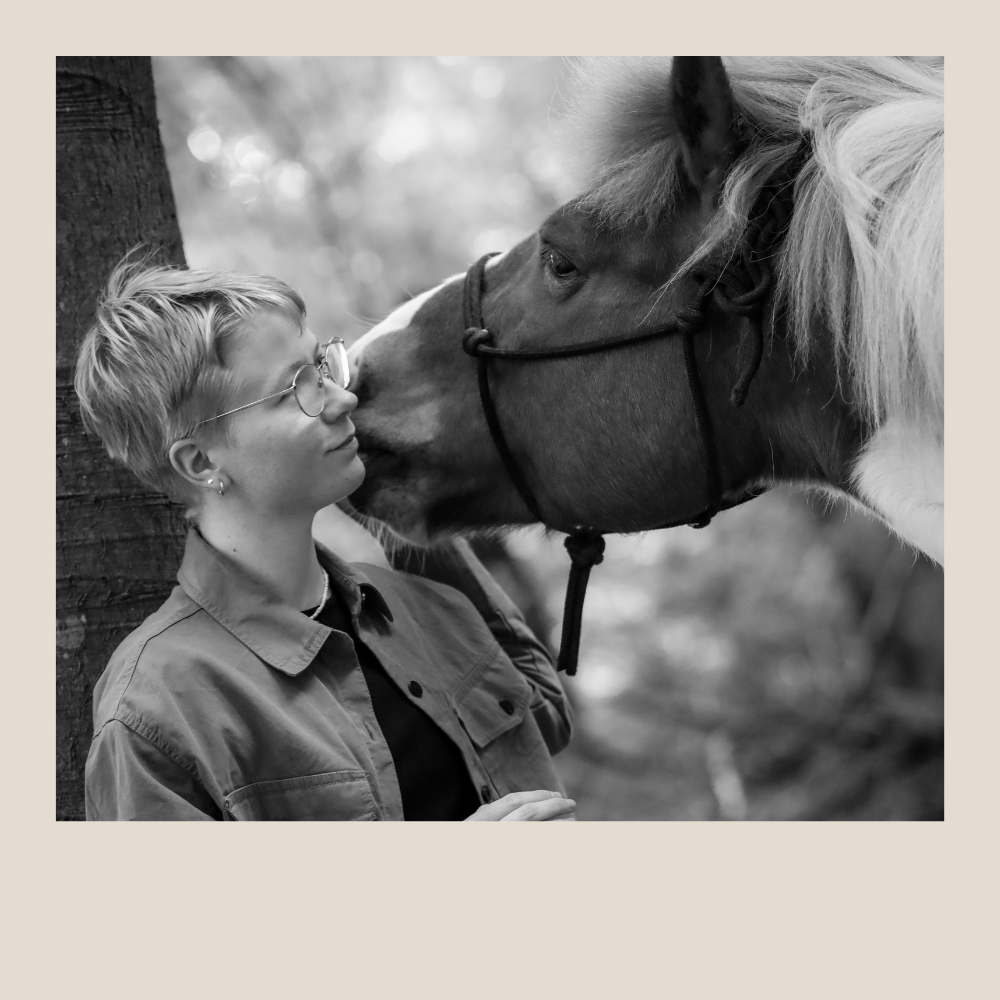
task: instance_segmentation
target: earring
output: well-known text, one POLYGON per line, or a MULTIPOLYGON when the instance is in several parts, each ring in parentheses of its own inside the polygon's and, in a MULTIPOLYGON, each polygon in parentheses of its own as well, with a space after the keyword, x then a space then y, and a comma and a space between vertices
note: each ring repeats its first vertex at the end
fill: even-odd
MULTIPOLYGON (((220 476, 219 483, 218 492, 220 496, 225 496, 225 486, 224 482, 220 476)), ((215 482, 214 478, 209 478, 207 481, 207 485, 211 486, 215 482)))

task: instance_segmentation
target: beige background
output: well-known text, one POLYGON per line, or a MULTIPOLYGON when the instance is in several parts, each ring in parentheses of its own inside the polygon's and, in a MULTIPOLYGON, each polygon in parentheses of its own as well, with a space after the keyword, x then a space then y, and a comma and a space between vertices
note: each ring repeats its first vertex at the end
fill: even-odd
POLYGON ((333 4, 95 4, 7 14, 8 54, 0 65, 5 87, 5 425, 8 445, 5 564, 6 770, 4 982, 13 996, 202 997, 225 990, 252 996, 447 997, 554 996, 980 997, 995 987, 996 798, 997 658, 989 635, 996 611, 995 457, 997 338, 990 297, 997 283, 993 181, 997 174, 995 15, 973 4, 829 3, 804 20, 802 3, 640 4, 436 3, 370 5, 364 15, 333 4), (54 557, 53 411, 39 372, 51 370, 54 351, 53 57, 57 53, 140 52, 231 51, 400 53, 468 50, 494 53, 724 51, 945 52, 948 62, 948 363, 947 820, 937 824, 526 824, 513 826, 136 825, 58 824, 53 820, 54 684, 52 636, 54 557))

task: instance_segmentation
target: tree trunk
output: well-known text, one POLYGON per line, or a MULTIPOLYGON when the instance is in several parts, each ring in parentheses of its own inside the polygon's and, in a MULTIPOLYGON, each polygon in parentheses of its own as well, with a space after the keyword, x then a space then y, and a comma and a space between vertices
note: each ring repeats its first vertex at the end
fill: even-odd
POLYGON ((151 493, 128 472, 112 463, 99 443, 85 436, 72 383, 78 346, 94 314, 97 295, 114 266, 131 247, 141 244, 157 248, 162 260, 184 265, 183 248, 158 125, 150 60, 146 58, 57 58, 57 381, 56 385, 57 537, 57 819, 84 818, 83 770, 92 735, 92 688, 117 644, 165 599, 174 582, 184 536, 182 512, 161 495, 151 493))

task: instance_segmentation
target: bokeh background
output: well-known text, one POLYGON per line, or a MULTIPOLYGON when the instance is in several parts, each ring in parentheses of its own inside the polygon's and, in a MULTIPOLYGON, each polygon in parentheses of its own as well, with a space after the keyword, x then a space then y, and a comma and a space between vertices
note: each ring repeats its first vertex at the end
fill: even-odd
MULTIPOLYGON (((705 530, 682 529, 609 539, 606 559, 592 574, 585 610, 579 673, 565 682, 578 713, 574 741, 556 760, 582 819, 943 819, 943 572, 904 548, 876 522, 828 501, 778 488, 752 503, 721 515, 705 530)), ((350 343, 396 305, 462 269, 487 250, 503 250, 536 229, 550 211, 578 191, 571 151, 560 148, 557 125, 573 77, 569 62, 542 58, 198 58, 153 60, 162 130, 189 265, 275 274, 302 292, 317 336, 341 335, 350 343)), ((478 548, 542 637, 557 645, 568 560, 559 538, 530 528, 478 548)), ((317 515, 316 534, 347 558, 385 562, 377 542, 333 508, 317 515)))

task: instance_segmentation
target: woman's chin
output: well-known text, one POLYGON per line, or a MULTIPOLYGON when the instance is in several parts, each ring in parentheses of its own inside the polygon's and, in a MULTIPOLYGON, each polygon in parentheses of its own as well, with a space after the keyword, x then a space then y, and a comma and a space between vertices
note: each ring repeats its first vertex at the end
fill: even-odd
POLYGON ((347 498, 361 486, 365 477, 364 465, 356 461, 350 465, 346 471, 339 476, 322 498, 320 509, 327 506, 336 505, 343 507, 348 503, 347 498))
POLYGON ((359 488, 365 479, 367 472, 365 465, 361 458, 359 453, 356 451, 348 468, 348 472, 352 479, 351 492, 359 488))
POLYGON ((356 453, 350 464, 345 471, 344 476, 344 491, 339 499, 350 495, 361 487, 366 477, 366 468, 356 453))

